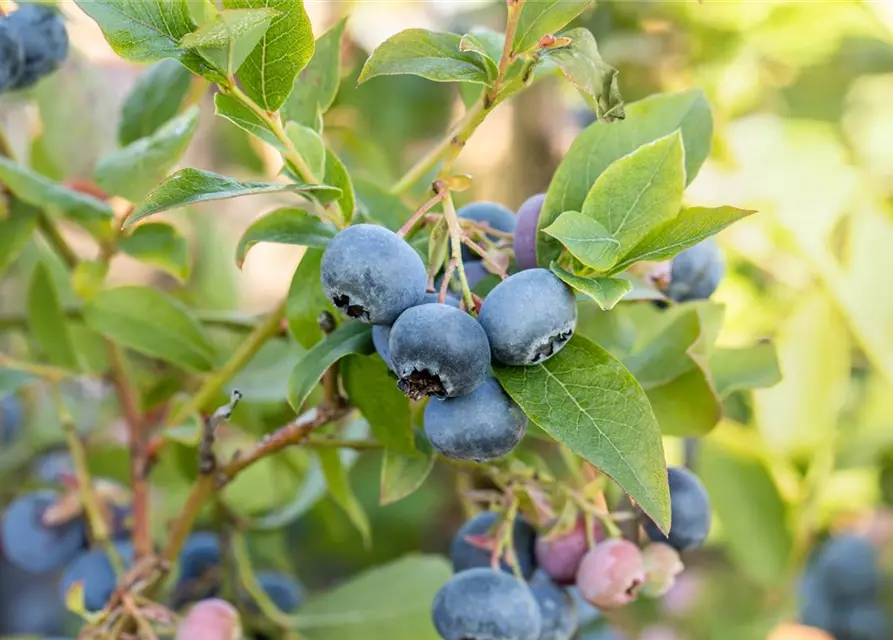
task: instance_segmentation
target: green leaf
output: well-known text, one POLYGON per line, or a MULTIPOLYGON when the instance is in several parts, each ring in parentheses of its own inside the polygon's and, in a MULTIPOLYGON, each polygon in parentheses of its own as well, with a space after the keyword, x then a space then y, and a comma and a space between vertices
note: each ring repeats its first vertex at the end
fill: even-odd
POLYGON ((548 50, 543 59, 556 63, 566 77, 576 86, 596 113, 599 121, 610 123, 626 118, 623 100, 619 89, 617 69, 607 64, 600 56, 595 38, 588 29, 576 28, 560 35, 572 39, 569 46, 548 50))
POLYGON ((294 410, 299 412, 306 399, 328 367, 349 354, 357 354, 366 355, 372 352, 371 326, 357 322, 346 322, 307 352, 295 368, 290 377, 288 400, 294 410))
POLYGON ((286 119, 315 129, 319 127, 320 114, 325 113, 331 106, 335 99, 340 83, 341 57, 341 42, 347 19, 343 19, 316 40, 315 50, 309 63, 296 79, 293 91, 281 109, 286 119))
POLYGON ((218 13, 213 20, 203 25, 197 30, 184 36, 180 43, 182 48, 193 49, 219 70, 228 75, 236 72, 263 37, 278 11, 267 8, 256 9, 226 9, 218 13))
POLYGON ((620 250, 620 242, 606 229, 592 217, 576 211, 563 212, 548 228, 541 230, 557 239, 581 262, 585 265, 601 272, 608 271, 615 263, 620 250))
POLYGON ((146 223, 136 227, 127 235, 121 238, 119 245, 120 250, 138 260, 156 267, 168 273, 182 282, 187 280, 190 270, 189 242, 175 227, 166 223, 146 223))
POLYGON ((625 279, 606 277, 582 277, 567 271, 555 262, 550 265, 550 270, 570 287, 592 298, 603 311, 611 310, 633 287, 631 282, 625 279))
POLYGON ((171 120, 148 137, 139 139, 126 147, 101 159, 94 175, 96 182, 108 193, 121 196, 133 202, 139 202, 154 186, 160 182, 180 159, 191 141, 198 127, 199 106, 193 106, 183 114, 171 120))
POLYGON ((104 284, 109 271, 109 265, 107 261, 97 260, 82 260, 77 263, 71 275, 72 288, 81 300, 89 300, 96 296, 101 290, 104 284))
POLYGON ((435 595, 452 575, 448 562, 441 556, 409 555, 389 564, 373 568, 305 604, 298 615, 298 628, 305 629, 308 640, 356 640, 359 636, 366 640, 394 640, 398 638, 417 640, 438 640, 439 636, 431 621, 431 604, 435 595))
POLYGON ((347 469, 342 462, 339 452, 335 449, 320 448, 315 452, 319 458, 329 493, 337 504, 342 508, 361 535, 367 549, 371 547, 371 528, 368 517, 356 497, 350 484, 347 469))
POLYGON ((725 545, 738 566, 744 573, 767 587, 777 585, 786 576, 793 547, 793 536, 788 524, 789 520, 786 506, 766 464, 743 447, 735 447, 734 441, 745 437, 747 433, 731 433, 721 441, 712 437, 704 441, 696 469, 704 482, 723 528, 727 534, 724 538, 725 545))
POLYGON ((31 236, 37 224, 38 218, 38 210, 30 205, 16 198, 10 198, 7 217, 0 219, 0 277, 15 260, 24 247, 31 236))
POLYGON ((583 204, 582 213, 600 222, 609 233, 620 242, 622 248, 633 247, 656 227, 678 216, 685 184, 682 137, 677 131, 654 142, 645 144, 632 153, 613 162, 596 180, 583 204))
POLYGON ((513 42, 512 50, 516 53, 523 53, 535 47, 544 35, 552 35, 572 21, 591 4, 593 0, 535 0, 524 3, 513 42))
POLYGON ((12 193, 25 202, 39 208, 56 208, 64 215, 80 222, 89 224, 98 221, 111 219, 113 215, 111 207, 106 203, 91 196, 67 188, 5 157, 0 156, 0 182, 4 183, 12 193))
POLYGON ((331 148, 327 148, 325 157, 326 161, 325 163, 324 182, 329 185, 341 189, 341 196, 336 200, 346 222, 350 223, 352 221, 354 212, 356 205, 356 195, 351 177, 341 160, 334 152, 331 148))
POLYGON ((192 73, 175 60, 167 59, 153 65, 141 75, 125 101, 118 129, 118 139, 120 144, 124 146, 151 135, 170 119, 177 115, 189 92, 192 81, 192 73))
POLYGON ((386 449, 382 458, 380 486, 380 505, 385 506, 398 501, 410 495, 420 488, 433 469, 436 460, 430 445, 424 437, 420 435, 416 440, 416 444, 419 451, 410 455, 399 453, 391 449, 386 449))
POLYGON ((124 226, 130 226, 147 217, 166 210, 207 201, 225 199, 254 194, 290 191, 312 194, 339 194, 337 189, 324 185, 240 181, 233 178, 202 170, 187 168, 176 172, 155 188, 131 213, 125 221, 124 226))
POLYGON ((320 313, 327 310, 335 316, 338 312, 326 297, 322 289, 320 277, 320 265, 323 251, 316 249, 308 249, 304 254, 294 274, 286 301, 286 315, 290 333, 304 348, 309 348, 320 341, 323 336, 318 320, 320 313))
POLYGON ((28 291, 27 308, 28 325, 31 335, 47 362, 73 371, 78 369, 78 359, 69 330, 64 312, 61 306, 59 295, 48 268, 41 261, 34 270, 28 291))
POLYGON ((241 102, 230 96, 222 93, 217 93, 214 98, 216 115, 224 118, 254 136, 266 142, 281 152, 287 151, 285 147, 268 126, 259 116, 241 102))
POLYGON ((99 25, 106 39, 117 54, 126 59, 139 62, 148 62, 168 58, 175 58, 195 73, 205 75, 211 70, 198 54, 178 48, 178 44, 183 37, 194 30, 196 26, 191 17, 187 0, 76 0, 76 4, 99 25))
POLYGON ((721 418, 722 408, 709 376, 707 362, 722 322, 722 307, 709 303, 681 305, 650 318, 643 318, 640 336, 637 346, 623 361, 646 391, 664 434, 679 436, 698 436, 709 432, 721 418))
POLYGON ((759 388, 769 388, 779 383, 782 378, 775 347, 771 342, 762 342, 749 347, 734 349, 718 349, 710 355, 709 366, 719 397, 724 398, 734 391, 759 388))
POLYGON ((608 475, 641 506, 663 531, 670 527, 669 492, 660 430, 644 391, 630 372, 603 348, 576 334, 561 351, 543 363, 527 367, 509 367, 494 364, 495 373, 503 387, 530 419, 559 441, 608 475))
POLYGON ((714 208, 693 207, 683 209, 676 217, 656 227, 626 253, 612 271, 619 272, 640 261, 660 261, 669 259, 688 248, 717 233, 729 225, 756 212, 725 206, 714 208))
MULTIPOLYGON (((581 211, 585 200, 597 178, 616 160, 629 154, 642 145, 667 135, 678 129, 681 131, 685 152, 685 175, 687 184, 692 181, 709 153, 713 126, 710 108, 701 90, 693 90, 681 93, 656 95, 626 106, 627 119, 612 124, 598 123, 589 127, 578 136, 562 160, 550 183, 539 221, 539 229, 547 228, 564 211, 581 211)), ((537 255, 541 265, 548 265, 561 251, 561 243, 543 234, 537 234, 537 255)))
POLYGON ((236 252, 236 263, 241 269, 248 251, 259 242, 267 242, 324 248, 335 234, 335 229, 315 216, 302 209, 296 208, 282 208, 266 214, 255 220, 243 234, 239 241, 236 252))
POLYGON ((772 388, 756 390, 753 394, 754 419, 768 449, 791 456, 809 456, 827 445, 839 428, 839 417, 851 391, 852 348, 847 327, 838 308, 822 290, 816 290, 801 296, 788 317, 782 320, 775 338, 783 379, 772 388))
POLYGON ((380 358, 354 355, 347 358, 342 364, 340 370, 343 385, 351 404, 358 408, 368 422, 376 439, 387 448, 403 454, 413 454, 415 450, 409 400, 397 387, 394 379, 390 374, 388 367, 380 358))
POLYGON ((268 112, 277 111, 285 102, 292 90, 297 76, 313 56, 315 43, 310 22, 305 10, 303 0, 224 0, 223 7, 229 9, 271 8, 281 12, 273 20, 263 37, 241 66, 238 76, 245 93, 268 112))
POLYGON ((313 129, 290 121, 286 126, 286 134, 309 167, 314 176, 323 176, 326 160, 326 147, 320 135, 313 129))
POLYGON ((455 34, 429 31, 424 29, 410 29, 398 33, 379 45, 367 61, 357 81, 361 83, 377 76, 407 74, 416 75, 438 82, 467 82, 485 84, 489 82, 487 66, 480 55, 472 51, 460 51, 461 37, 455 34))
POLYGON ((268 341, 230 381, 228 388, 240 390, 245 398, 250 398, 252 403, 281 403, 288 393, 288 377, 305 352, 305 347, 291 340, 278 338, 268 341))
POLYGON ((496 61, 488 54, 486 45, 472 33, 463 35, 458 46, 461 52, 472 52, 478 54, 483 62, 487 77, 487 83, 491 85, 498 75, 498 66, 496 61))
POLYGON ((210 371, 214 364, 214 349, 200 324, 184 305, 158 290, 145 287, 130 286, 104 290, 84 307, 83 314, 85 322, 89 327, 113 341, 151 357, 155 357, 192 371, 210 371))
POLYGON ((399 197, 391 193, 387 188, 369 180, 359 177, 354 180, 360 211, 366 220, 379 223, 393 231, 398 230, 408 219, 412 212, 399 197))

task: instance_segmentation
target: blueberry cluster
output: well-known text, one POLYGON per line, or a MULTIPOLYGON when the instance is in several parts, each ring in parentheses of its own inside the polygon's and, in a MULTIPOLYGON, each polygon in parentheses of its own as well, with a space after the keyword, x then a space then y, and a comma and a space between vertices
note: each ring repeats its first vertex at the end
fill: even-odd
POLYGON ((570 640, 579 628, 578 604, 566 588, 574 586, 584 602, 600 609, 613 609, 630 603, 640 595, 658 598, 670 589, 683 568, 679 552, 701 545, 709 532, 711 516, 709 501, 704 487, 695 475, 684 469, 669 469, 673 527, 669 537, 665 536, 647 519, 643 524, 649 542, 642 548, 626 539, 606 537, 605 530, 598 520, 590 520, 592 531, 587 531, 587 520, 581 516, 568 527, 555 527, 542 536, 523 518, 515 518, 509 535, 501 518, 493 511, 483 512, 463 525, 453 539, 450 551, 455 576, 435 596, 432 612, 435 627, 444 640, 570 640), (511 538, 511 553, 499 557, 498 569, 494 568, 494 550, 501 537, 511 538))
MULTIPOLYGON (((174 607, 178 609, 189 603, 211 601, 219 595, 221 588, 223 556, 219 537, 214 532, 198 531, 188 537, 182 548, 179 561, 179 573, 174 592, 174 607)), ((283 573, 270 571, 257 572, 255 577, 260 587, 279 610, 288 613, 293 613, 302 605, 305 599, 304 588, 296 579, 283 573)), ((246 592, 238 595, 248 608, 256 611, 256 607, 246 592)))
POLYGON ((42 78, 56 70, 64 61, 68 55, 69 43, 65 25, 60 14, 53 8, 38 4, 22 4, 19 9, 4 17, 0 13, 0 92, 24 89, 34 85, 42 78))
MULTIPOLYGON (((321 282, 328 299, 351 318, 374 325, 373 338, 376 349, 398 379, 398 387, 413 400, 430 397, 424 413, 425 433, 438 453, 454 459, 482 461, 504 456, 520 442, 528 420, 490 374, 491 359, 505 365, 526 366, 544 362, 562 348, 574 333, 577 315, 574 293, 547 269, 532 268, 512 275, 492 289, 483 302, 477 319, 460 308, 460 302, 450 294, 440 303, 436 293, 429 291, 426 266, 413 248, 397 234, 376 225, 358 224, 339 233, 326 248, 321 263, 321 282)), ((488 230, 510 235, 516 228, 515 214, 499 205, 481 202, 460 209, 461 218, 486 225, 488 230)))
POLYGON ((893 630, 880 601, 881 577, 877 553, 868 539, 854 535, 841 535, 831 538, 815 551, 802 577, 799 590, 800 600, 800 619, 803 624, 827 631, 837 640, 888 640, 893 630))

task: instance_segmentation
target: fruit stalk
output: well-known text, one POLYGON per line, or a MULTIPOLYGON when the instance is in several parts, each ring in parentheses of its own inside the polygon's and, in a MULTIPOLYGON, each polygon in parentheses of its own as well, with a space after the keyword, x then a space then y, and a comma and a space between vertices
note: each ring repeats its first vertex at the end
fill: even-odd
POLYGON ((74 471, 76 476, 79 495, 90 526, 90 531, 96 543, 104 548, 117 575, 123 573, 123 565, 119 556, 110 541, 110 534, 100 501, 95 492, 87 461, 86 453, 78 435, 73 419, 64 402, 61 394, 57 386, 53 384, 51 391, 58 415, 74 465, 74 471))
POLYGON ((459 224, 457 213, 450 194, 447 190, 443 202, 444 215, 448 226, 451 239, 451 249, 452 259, 455 263, 459 278, 462 290, 463 298, 466 308, 470 312, 474 310, 474 302, 465 272, 461 254, 463 232, 459 224))

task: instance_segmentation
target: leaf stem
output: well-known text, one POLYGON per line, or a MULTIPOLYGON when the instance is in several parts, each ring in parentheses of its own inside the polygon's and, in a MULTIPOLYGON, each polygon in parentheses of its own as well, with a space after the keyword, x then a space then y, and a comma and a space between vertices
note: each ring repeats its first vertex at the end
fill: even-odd
MULTIPOLYGON (((192 313, 201 323, 210 326, 215 326, 238 332, 249 333, 257 324, 257 318, 242 314, 237 314, 212 310, 199 310, 192 313)), ((23 313, 0 313, 0 331, 24 328, 28 323, 28 317, 23 313)), ((82 309, 78 307, 63 309, 64 316, 68 319, 80 319, 82 315, 82 309)))
POLYGON ((57 382, 77 375, 61 368, 17 360, 0 352, 0 366, 25 372, 40 378, 48 382, 57 382))
POLYGON ((194 414, 199 412, 213 400, 226 384, 241 368, 247 364, 268 340, 282 331, 282 321, 285 316, 285 303, 283 299, 269 314, 246 338, 226 363, 217 371, 209 377, 205 381, 189 402, 183 404, 166 422, 166 426, 173 426, 182 422, 194 414))
POLYGON ((449 191, 446 191, 446 196, 444 197, 443 204, 444 215, 448 226, 451 239, 451 247, 452 259, 455 263, 456 269, 458 273, 465 305, 469 312, 473 311, 475 307, 474 302, 465 272, 461 256, 462 240, 462 231, 458 221, 458 217, 449 191))
POLYGON ((513 47, 513 43, 525 0, 507 0, 507 22, 503 48, 499 63, 498 75, 487 95, 487 102, 493 102, 498 94, 501 84, 504 80, 514 56, 513 47))
POLYGON ((70 269, 74 269, 79 260, 76 254, 64 238, 51 218, 44 210, 40 210, 38 216, 38 225, 45 238, 58 254, 63 261, 70 269))
POLYGON ((150 526, 150 511, 148 481, 148 462, 145 426, 135 385, 128 375, 125 355, 122 348, 111 341, 107 341, 112 379, 123 415, 128 428, 130 452, 130 481, 133 492, 133 539, 135 558, 138 560, 152 554, 152 548, 150 526))
POLYGON ((86 452, 80 439, 73 419, 67 407, 57 386, 53 384, 51 391, 56 409, 74 465, 74 470, 77 481, 78 490, 89 524, 92 535, 96 543, 104 549, 117 575, 121 575, 124 571, 122 562, 112 544, 109 529, 101 503, 94 489, 92 478, 88 466, 86 452))

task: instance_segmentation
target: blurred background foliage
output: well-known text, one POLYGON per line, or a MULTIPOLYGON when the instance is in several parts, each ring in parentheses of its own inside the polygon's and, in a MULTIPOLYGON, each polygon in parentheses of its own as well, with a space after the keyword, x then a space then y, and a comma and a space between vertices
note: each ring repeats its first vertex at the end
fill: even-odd
MULTIPOLYGON (((893 2, 692 2, 601 2, 578 20, 595 32, 604 59, 621 71, 621 90, 628 103, 656 92, 701 87, 712 106, 716 123, 712 155, 686 193, 687 205, 732 205, 761 211, 719 235, 731 269, 714 299, 725 307, 718 345, 731 350, 766 338, 775 341, 783 381, 758 391, 705 390, 705 400, 669 409, 678 420, 698 420, 697 410, 713 407, 719 394, 726 416, 689 458, 708 486, 717 514, 711 545, 687 562, 692 567, 663 601, 639 603, 623 612, 623 624, 649 640, 766 638, 770 628, 795 615, 794 581, 814 533, 855 526, 875 535, 892 535, 885 506, 893 499, 893 292, 893 2)), ((449 470, 439 468, 410 498, 379 506, 379 453, 342 453, 352 468, 350 479, 371 526, 372 545, 367 548, 338 496, 328 497, 320 471, 305 452, 292 449, 251 469, 227 490, 230 505, 271 525, 248 539, 260 565, 293 570, 315 592, 365 569, 416 551, 442 553, 464 517, 449 470)), ((505 12, 501 2, 338 2, 308 4, 317 36, 342 16, 349 15, 343 86, 327 118, 326 133, 356 179, 360 199, 382 197, 373 184, 393 181, 443 133, 462 108, 456 88, 409 77, 379 78, 358 88, 353 80, 368 52, 393 32, 416 26, 461 32, 471 26, 500 27, 505 12)), ((90 175, 99 156, 113 148, 120 105, 141 69, 113 56, 91 22, 71 3, 62 2, 76 53, 61 72, 41 84, 28 103, 12 97, 0 100, 0 120, 19 155, 48 176, 69 180, 90 175)), ((259 245, 239 272, 230 257, 247 223, 277 202, 256 198, 213 203, 166 218, 189 235, 195 256, 183 283, 121 256, 112 264, 111 282, 151 281, 209 315, 239 310, 241 319, 266 308, 286 292, 301 249, 277 245, 259 245)), ((544 188, 566 148, 593 117, 570 86, 549 78, 495 112, 466 147, 458 167, 476 177, 466 199, 493 199, 514 207, 544 188)), ((274 340, 232 384, 246 394, 223 440, 234 449, 291 418, 283 402, 288 374, 303 347, 274 340)), ((210 96, 205 95, 200 133, 182 164, 239 176, 273 175, 274 158, 233 125, 214 117, 210 96)), ((126 481, 127 465, 113 403, 102 387, 79 385, 69 390, 81 429, 90 433, 94 474, 126 481)), ((0 453, 0 499, 46 477, 31 456, 61 446, 61 432, 39 391, 30 394, 28 438, 0 453)), ((69 276, 44 245, 33 242, 0 283, 0 322, 13 322, 24 306, 26 285, 37 262, 46 260, 65 304, 73 301, 69 276)), ((580 328, 622 357, 644 340, 650 305, 622 305, 609 316, 591 309, 580 328)), ((154 473, 157 534, 182 505, 194 465, 191 448, 169 447, 154 473)), ((86 354, 104 358, 97 336, 75 323, 76 338, 86 354)), ((170 376, 146 379, 144 392, 164 396, 182 380, 170 376)), ((672 463, 687 457, 681 439, 666 438, 672 463)), ((218 342, 235 344, 237 336, 228 329, 216 329, 218 342)), ((1 595, 1 622, 17 600, 1 595)), ((1 565, 0 584, 16 580, 7 565, 1 565)), ((692 395, 697 379, 673 381, 692 395)), ((4 348, 16 349, 17 335, 3 334, 4 348)), ((761 360, 758 347, 737 355, 761 360)), ((68 229, 76 246, 79 231, 68 229)))

